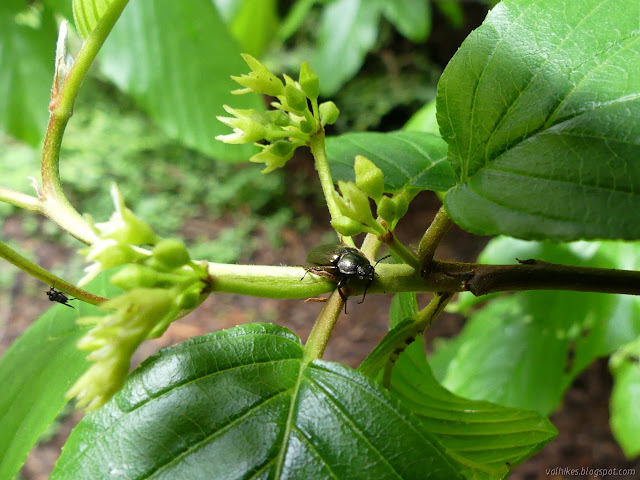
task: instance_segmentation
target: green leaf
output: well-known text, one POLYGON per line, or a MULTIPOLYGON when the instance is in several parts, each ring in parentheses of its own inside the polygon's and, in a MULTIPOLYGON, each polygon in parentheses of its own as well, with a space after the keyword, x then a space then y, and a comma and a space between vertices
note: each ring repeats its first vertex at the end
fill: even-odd
POLYGON ((458 461, 473 472, 467 478, 492 480, 506 478, 510 469, 535 454, 557 435, 557 430, 546 418, 534 412, 504 407, 487 402, 470 400, 456 396, 441 386, 434 377, 425 356, 423 340, 419 339, 410 345, 397 361, 391 376, 391 392, 416 414, 424 423, 427 429, 435 434, 450 451, 456 454, 458 461))
POLYGON ((638 434, 640 427, 640 338, 624 346, 611 357, 610 366, 614 379, 614 383, 610 402, 611 418, 611 428, 616 439, 621 446, 626 456, 630 458, 638 456, 640 452, 640 438, 638 434))
POLYGON ((427 103, 416 112, 405 124, 402 129, 406 131, 418 131, 427 132, 439 135, 439 128, 436 116, 436 105, 435 101, 427 103))
POLYGON ((401 349, 406 348, 408 339, 415 339, 416 335, 424 332, 416 331, 415 321, 418 310, 416 295, 414 292, 402 292, 394 295, 391 306, 390 315, 390 329, 387 333, 375 348, 364 360, 358 368, 358 371, 364 375, 374 378, 378 377, 389 361, 396 361, 393 357, 397 357, 401 349))
MULTIPOLYGON (((75 310, 56 304, 43 315, 21 336, 16 340, 0 360, 0 381, 3 386, 3 393, 0 397, 0 478, 13 479, 25 460, 28 453, 41 434, 56 417, 66 403, 65 393, 87 368, 86 353, 78 350, 75 345, 87 329, 78 327, 75 322, 79 317, 99 314, 97 307, 78 301, 74 301, 75 310)), ((90 284, 90 291, 102 295, 114 290, 103 276, 90 284)))
POLYGON ((298 338, 288 330, 272 324, 251 324, 213 333, 164 350, 149 359, 130 376, 123 390, 103 408, 86 416, 72 433, 52 474, 52 479, 109 479, 116 471, 120 478, 190 478, 223 479, 243 478, 304 479, 346 478, 353 479, 394 478, 459 479, 458 467, 439 444, 407 410, 393 401, 386 392, 350 368, 327 362, 302 363, 303 350, 298 338))
POLYGON ((73 0, 72 2, 73 16, 74 22, 78 32, 83 39, 87 38, 105 12, 108 10, 112 0, 73 0))
POLYGON ((446 145, 438 135, 420 132, 399 131, 390 133, 353 133, 327 139, 327 153, 334 180, 353 180, 355 155, 364 155, 384 172, 385 191, 394 193, 405 187, 414 187, 421 190, 431 190, 442 191, 447 190, 455 183, 453 171, 446 159, 446 145))
POLYGON ((380 15, 379 3, 368 0, 337 0, 324 7, 320 22, 316 53, 310 63, 320 80, 320 87, 322 96, 330 96, 337 92, 342 85, 356 74, 362 65, 366 54, 370 51, 377 39, 380 15))
POLYGON ((275 34, 278 25, 277 6, 275 0, 244 0, 229 25, 231 33, 241 48, 243 53, 247 53, 255 57, 260 58, 269 43, 275 34))
MULTIPOLYGON (((410 344, 397 360, 391 376, 391 392, 423 420, 429 430, 435 433, 443 443, 459 456, 458 460, 472 470, 471 478, 492 480, 505 477, 510 468, 530 457, 558 433, 548 420, 533 412, 511 409, 488 403, 464 399, 454 395, 442 387, 434 377, 426 358, 423 340, 419 338, 410 344)), ((401 293, 394 296, 390 312, 392 329, 377 348, 381 347, 387 338, 391 339, 394 332, 398 331, 418 313, 415 293, 401 293)))
POLYGON ((24 17, 40 25, 36 26, 16 22, 17 6, 25 7, 24 2, 4 2, 0 3, 0 79, 0 90, 2 98, 0 102, 0 128, 12 137, 28 143, 33 146, 38 146, 42 140, 46 129, 51 86, 53 80, 55 48, 57 35, 57 26, 51 10, 45 7, 40 14, 35 9, 24 13, 24 17))
MULTIPOLYGON (((552 328, 544 328, 543 321, 548 317, 531 317, 526 306, 520 304, 521 295, 495 300, 468 321, 464 330, 449 346, 454 349, 455 355, 449 354, 450 361, 442 382, 443 386, 461 396, 478 400, 488 400, 507 406, 530 409, 546 414, 550 413, 559 402, 564 391, 574 376, 565 372, 570 342, 569 338, 558 338, 552 328)), ((439 350, 433 355, 438 356, 439 350)))
POLYGON ((451 217, 463 228, 482 235, 502 233, 525 239, 575 240, 583 238, 640 239, 640 226, 636 213, 640 200, 640 71, 640 3, 621 0, 504 0, 491 11, 484 23, 467 38, 447 67, 439 82, 437 98, 438 118, 442 135, 449 145, 449 156, 457 175, 458 185, 448 193, 445 204, 451 217))
POLYGON ((262 109, 259 99, 253 95, 232 96, 230 92, 238 87, 229 77, 247 70, 239 51, 210 0, 197 0, 179 2, 164 0, 136 0, 128 5, 106 42, 100 54, 102 71, 117 85, 133 97, 150 116, 168 135, 201 152, 223 160, 241 160, 249 158, 255 150, 252 146, 227 145, 214 139, 216 135, 229 133, 228 128, 216 119, 216 115, 226 115, 221 105, 226 104, 243 109, 253 108, 262 109))
POLYGON ((394 295, 392 301, 390 311, 390 328, 395 328, 402 322, 407 319, 415 319, 418 313, 418 309, 417 298, 415 292, 401 292, 394 295))
MULTIPOLYGON (((578 374, 597 357, 606 355, 640 335, 640 303, 636 297, 579 292, 528 291, 490 301, 485 307, 472 315, 461 334, 453 340, 439 343, 432 359, 443 385, 459 395, 470 398, 493 401, 502 405, 530 409, 547 415, 558 405, 564 392, 578 374)), ((637 247, 609 242, 595 243, 581 242, 565 245, 522 241, 501 238, 491 242, 479 259, 484 263, 512 263, 515 258, 537 258, 564 264, 616 268, 629 267, 629 257, 637 261, 640 251, 637 247)))
POLYGON ((406 341, 410 341, 416 337, 417 332, 414 318, 409 318, 402 321, 391 329, 383 338, 381 341, 359 366, 358 371, 364 375, 374 378, 381 372, 387 363, 394 355, 398 355, 400 349, 406 348, 406 341))
POLYGON ((381 0, 383 14, 397 29, 402 35, 414 42, 423 42, 427 37, 431 28, 431 9, 428 0, 381 0))

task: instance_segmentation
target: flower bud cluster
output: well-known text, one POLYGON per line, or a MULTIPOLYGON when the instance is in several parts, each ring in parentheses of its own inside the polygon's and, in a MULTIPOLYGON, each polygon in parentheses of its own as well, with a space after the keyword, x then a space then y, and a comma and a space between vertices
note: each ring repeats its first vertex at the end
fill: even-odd
POLYGON ((230 144, 256 143, 262 150, 252 157, 250 161, 267 165, 262 173, 267 173, 286 164, 298 147, 307 144, 312 135, 316 134, 321 128, 336 121, 339 111, 333 102, 317 103, 319 87, 319 81, 317 76, 306 62, 302 64, 298 81, 284 74, 284 82, 270 72, 265 66, 252 56, 243 53, 243 58, 251 69, 249 74, 231 78, 245 88, 233 91, 234 94, 243 94, 252 92, 277 98, 272 104, 275 110, 261 112, 255 109, 240 110, 224 105, 225 110, 231 117, 217 117, 220 121, 233 129, 233 133, 215 137, 220 141, 230 144))
POLYGON ((355 159, 355 183, 339 181, 338 186, 340 193, 334 190, 334 199, 342 215, 333 219, 331 223, 335 230, 341 235, 350 236, 365 232, 379 235, 383 235, 388 231, 393 231, 398 221, 407 211, 411 196, 404 191, 391 197, 384 194, 384 183, 383 172, 372 162, 364 156, 358 155, 355 159), (372 213, 370 199, 374 201, 377 207, 377 215, 385 222, 380 222, 374 218, 372 213))
POLYGON ((94 326, 78 343, 79 348, 90 352, 86 358, 94 363, 67 393, 69 398, 75 397, 80 408, 92 410, 101 406, 122 387, 129 368, 130 358, 142 341, 161 335, 182 310, 195 308, 208 283, 207 266, 193 263, 183 243, 179 240, 158 238, 147 224, 126 208, 121 194, 115 185, 110 189, 116 210, 108 222, 93 225, 98 240, 85 251, 88 260, 93 262, 87 269, 87 275, 82 279, 85 283, 104 269, 125 265, 110 278, 111 283, 123 289, 124 293, 103 303, 100 308, 111 313, 105 316, 85 317, 78 320, 80 324, 94 326), (151 253, 140 246, 153 246, 151 253))

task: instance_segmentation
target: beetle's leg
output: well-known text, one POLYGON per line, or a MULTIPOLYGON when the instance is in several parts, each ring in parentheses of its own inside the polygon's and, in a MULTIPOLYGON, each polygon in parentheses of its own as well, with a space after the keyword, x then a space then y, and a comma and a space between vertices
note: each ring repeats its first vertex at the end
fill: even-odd
POLYGON ((341 298, 344 302, 344 311, 346 315, 347 313, 347 301, 348 297, 343 292, 342 287, 343 289, 343 284, 346 283, 346 278, 342 278, 338 283, 337 288, 339 294, 341 298))
MULTIPOLYGON (((336 278, 337 268, 333 266, 312 266, 310 267, 305 267, 307 271, 306 270, 305 277, 308 272, 312 274, 329 278, 337 282, 336 278)), ((301 279, 301 281, 304 277, 304 275, 301 279)))
POLYGON ((362 304, 364 301, 366 297, 367 288, 368 289, 371 282, 368 282, 366 286, 365 287, 363 294, 363 297, 361 301, 357 302, 358 304, 362 304))

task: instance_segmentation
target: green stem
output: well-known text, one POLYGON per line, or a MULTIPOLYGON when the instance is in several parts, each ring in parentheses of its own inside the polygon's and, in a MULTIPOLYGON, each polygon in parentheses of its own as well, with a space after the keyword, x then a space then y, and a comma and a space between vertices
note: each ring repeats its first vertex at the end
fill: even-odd
POLYGON ((55 284, 55 288, 63 292, 90 304, 99 305, 108 299, 90 293, 77 287, 74 285, 56 276, 22 256, 2 242, 0 242, 0 257, 6 260, 32 276, 51 286, 55 284))
POLYGON ((73 111, 73 106, 81 85, 88 72, 90 67, 98 52, 129 0, 113 0, 83 45, 61 89, 56 97, 52 99, 50 106, 50 117, 43 148, 41 169, 44 195, 42 213, 55 222, 66 231, 79 240, 90 245, 96 238, 94 233, 86 221, 74 208, 65 196, 59 176, 59 157, 64 131, 73 111))
POLYGON ((451 292, 445 292, 443 293, 436 293, 433 298, 427 306, 419 312, 415 319, 413 331, 406 337, 398 340, 393 347, 392 353, 389 356, 384 368, 382 384, 387 390, 390 386, 391 376, 393 367, 399 357, 416 338, 423 335, 425 331, 431 324, 436 317, 440 315, 455 293, 451 292))
POLYGON ((311 107, 312 105, 311 111, 314 118, 318 121, 320 121, 319 108, 318 100, 319 99, 315 98, 314 99, 310 99, 311 107))
POLYGON ((426 307, 420 311, 416 317, 416 327, 423 332, 430 326, 433 321, 444 309, 453 296, 455 292, 442 292, 434 294, 434 297, 426 307))
POLYGON ((276 38, 283 42, 287 40, 299 27, 301 23, 298 19, 307 18, 306 13, 313 7, 317 0, 299 0, 292 5, 285 18, 280 22, 280 26, 276 34, 276 38))
POLYGON ((418 249, 418 259, 421 267, 423 268, 430 264, 433 259, 436 249, 450 228, 453 224, 443 205, 438 211, 431 224, 428 228, 420 242, 418 249))
MULTIPOLYGON (((367 291, 368 294, 414 291, 449 292, 470 291, 476 295, 502 291, 535 290, 565 290, 640 295, 640 272, 636 271, 570 266, 538 261, 516 265, 486 265, 467 263, 434 261, 429 270, 420 275, 410 265, 380 263, 375 270, 380 275, 367 291)), ((306 271, 303 267, 239 265, 209 263, 208 267, 212 282, 212 291, 249 295, 261 297, 291 299, 312 297, 335 290, 335 281, 308 274, 302 279, 306 271)), ((354 296, 363 293, 353 285, 348 292, 354 296)))
POLYGON ((36 213, 42 213, 42 204, 38 198, 4 187, 0 186, 0 201, 2 201, 27 210, 36 213))
POLYGON ((326 302, 318 318, 315 323, 307 341, 305 345, 303 358, 302 360, 303 364, 311 362, 313 360, 321 358, 324 352, 331 334, 344 305, 344 302, 336 289, 326 302))
POLYGON ((401 353, 417 338, 423 334, 425 330, 437 316, 441 313, 453 294, 451 291, 446 293, 437 293, 425 309, 402 321, 389 331, 378 345, 367 357, 358 368, 359 372, 371 378, 376 378, 383 370, 383 381, 387 386, 391 373, 391 368, 401 353))
POLYGON ((417 257, 403 244, 402 244, 392 232, 389 232, 385 238, 384 237, 384 242, 389 248, 392 251, 402 259, 405 263, 409 265, 417 271, 420 271, 420 264, 417 257))
MULTIPOLYGON (((325 146, 325 137, 323 129, 319 129, 319 131, 311 137, 309 144, 312 154, 315 160, 315 165, 320 181, 325 199, 332 219, 342 216, 333 196, 335 191, 334 184, 330 171, 325 146)), ((355 247, 352 237, 340 236, 342 243, 355 247)))
MULTIPOLYGON (((211 291, 232 293, 270 298, 295 299, 308 298, 332 291, 336 286, 335 282, 327 278, 309 274, 305 276, 306 270, 302 267, 209 264, 209 273, 212 279, 211 291)), ((436 274, 422 279, 413 268, 405 264, 391 264, 381 263, 376 268, 376 272, 380 275, 367 291, 367 293, 387 293, 403 291, 459 291, 463 289, 462 279, 454 277, 449 277, 443 274, 436 274)), ((349 293, 354 296, 362 294, 362 288, 358 289, 355 284, 349 287, 349 293)))
MULTIPOLYGON (((365 256, 370 260, 368 261, 375 263, 375 258, 378 250, 382 243, 378 237, 378 235, 368 233, 365 237, 360 249, 365 256)), ((378 221, 380 220, 378 217, 378 221)))

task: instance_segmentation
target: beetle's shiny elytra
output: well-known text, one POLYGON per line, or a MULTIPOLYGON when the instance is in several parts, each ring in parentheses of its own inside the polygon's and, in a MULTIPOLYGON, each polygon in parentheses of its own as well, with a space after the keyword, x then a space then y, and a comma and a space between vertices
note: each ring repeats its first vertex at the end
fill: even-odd
POLYGON ((358 281, 366 281, 362 300, 357 303, 362 303, 365 299, 367 290, 375 278, 375 265, 385 258, 380 259, 373 266, 366 257, 356 248, 341 245, 331 244, 318 246, 310 251, 307 256, 307 263, 315 265, 307 268, 307 273, 310 272, 331 278, 338 283, 337 287, 339 295, 345 302, 345 314, 346 312, 346 302, 347 298, 343 290, 346 286, 348 282, 354 279, 358 281))
POLYGON ((45 292, 47 294, 50 301, 54 301, 71 308, 75 308, 67 302, 76 299, 69 299, 67 295, 64 293, 55 289, 55 283, 51 286, 49 290, 45 292))

